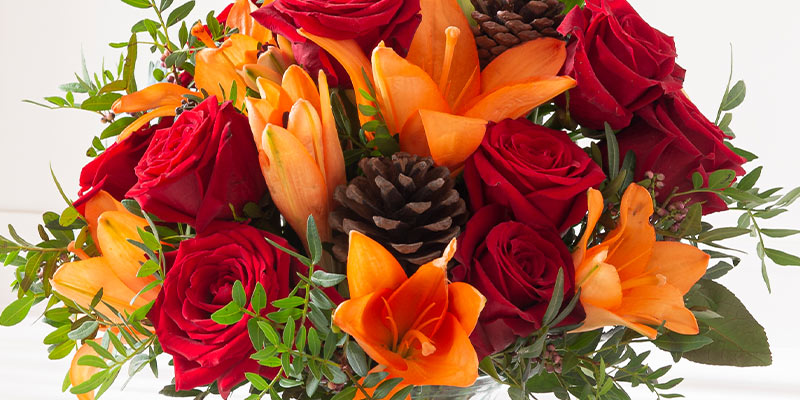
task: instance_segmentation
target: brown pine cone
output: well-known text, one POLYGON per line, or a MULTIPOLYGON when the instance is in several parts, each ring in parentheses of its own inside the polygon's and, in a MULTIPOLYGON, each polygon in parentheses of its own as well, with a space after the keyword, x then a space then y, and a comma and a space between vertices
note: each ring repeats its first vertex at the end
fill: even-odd
POLYGON ((329 220, 334 232, 334 254, 342 263, 346 260, 348 248, 348 235, 351 230, 359 231, 380 243, 397 258, 409 274, 415 272, 417 267, 440 256, 446 245, 460 233, 468 218, 465 202, 454 188, 455 183, 446 167, 435 167, 432 159, 404 153, 397 153, 390 157, 365 158, 358 163, 364 174, 337 188, 334 197, 341 206, 330 214, 329 220))
POLYGON ((542 37, 564 38, 556 30, 564 18, 563 12, 565 8, 565 4, 557 0, 471 0, 475 8, 472 16, 478 25, 472 29, 478 47, 481 66, 484 67, 495 58, 507 50, 522 43, 542 37))

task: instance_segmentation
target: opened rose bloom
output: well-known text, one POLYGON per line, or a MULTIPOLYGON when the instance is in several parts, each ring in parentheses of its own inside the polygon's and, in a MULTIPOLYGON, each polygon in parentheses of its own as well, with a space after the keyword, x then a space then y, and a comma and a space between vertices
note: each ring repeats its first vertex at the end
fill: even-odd
POLYGON ((603 198, 600 191, 589 189, 589 211, 586 231, 573 254, 577 285, 580 289, 580 299, 586 314, 585 322, 576 332, 588 331, 607 326, 625 326, 654 340, 657 335, 656 327, 663 323, 667 329, 681 334, 690 335, 699 333, 697 322, 692 312, 685 307, 683 297, 704 274, 708 265, 709 255, 690 245, 677 242, 656 241, 655 230, 649 220, 653 213, 653 201, 649 192, 639 185, 631 184, 622 198, 617 225, 600 244, 586 248, 603 211, 603 198))
MULTIPOLYGON (((303 34, 334 56, 346 69, 353 83, 358 104, 365 105, 372 103, 363 95, 370 90, 364 75, 374 84, 376 98, 391 134, 399 133, 401 150, 414 154, 432 157, 437 164, 456 170, 481 143, 487 122, 524 116, 534 108, 575 85, 571 78, 556 76, 567 57, 564 42, 552 39, 534 40, 504 52, 481 72, 476 44, 466 17, 455 0, 421 0, 423 19, 414 37, 407 57, 403 58, 391 48, 380 45, 373 50, 370 61, 354 40, 332 40, 301 30, 303 34)), ((361 113, 362 124, 372 118, 361 113)))
POLYGON ((477 323, 479 314, 485 303, 485 298, 473 287, 464 283, 447 283, 446 268, 455 251, 455 240, 446 249, 442 257, 422 266, 409 278, 398 262, 385 248, 357 231, 351 231, 347 270, 348 284, 351 297, 337 308, 333 316, 333 323, 353 337, 369 356, 381 365, 377 369, 388 371, 390 377, 401 377, 404 384, 419 385, 444 385, 465 387, 471 385, 477 378, 478 357, 468 337, 477 323))

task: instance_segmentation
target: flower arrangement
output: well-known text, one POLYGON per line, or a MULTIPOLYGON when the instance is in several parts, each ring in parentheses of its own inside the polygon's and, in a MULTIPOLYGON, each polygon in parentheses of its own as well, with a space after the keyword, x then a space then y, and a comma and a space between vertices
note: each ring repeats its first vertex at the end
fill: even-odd
POLYGON ((731 291, 715 281, 740 263, 735 251, 719 242, 743 235, 753 236, 768 290, 768 263, 800 266, 800 258, 772 247, 773 240, 799 234, 800 230, 763 228, 763 221, 785 211, 800 195, 800 189, 757 188, 762 168, 747 168, 756 155, 735 146, 731 126, 733 110, 745 100, 745 83, 729 81, 714 122, 703 116, 686 93, 673 39, 648 25, 625 0, 340 0, 238 1, 198 22, 187 21, 196 1, 122 0, 129 5, 155 13, 135 25, 129 42, 110 44, 124 50, 117 70, 79 76, 42 107, 82 109, 102 114, 106 127, 91 143, 76 199, 59 189, 67 205, 61 213, 46 212, 35 245, 11 230, 0 242, 4 265, 16 268, 16 300, 2 310, 0 325, 18 325, 36 304, 45 303, 42 321, 54 329, 44 340, 51 359, 72 358, 63 387, 83 400, 102 397, 115 382, 147 370, 174 369, 174 382, 160 390, 166 396, 203 398, 235 392, 247 398, 390 399, 437 397, 435 386, 472 387, 480 375, 495 381, 515 400, 550 392, 560 399, 625 399, 628 386, 645 385, 656 398, 673 398, 681 378, 664 379, 671 366, 651 367, 641 344, 699 363, 747 367, 772 363, 766 333, 731 291), (149 85, 137 84, 136 61, 147 46, 162 59, 148 73, 149 85), (706 216, 715 213, 736 213, 734 226, 713 227, 706 216))

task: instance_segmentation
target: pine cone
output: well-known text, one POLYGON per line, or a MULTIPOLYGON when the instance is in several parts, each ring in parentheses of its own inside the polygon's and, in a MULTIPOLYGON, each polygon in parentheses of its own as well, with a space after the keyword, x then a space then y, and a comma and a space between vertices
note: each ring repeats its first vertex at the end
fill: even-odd
POLYGON ((454 188, 455 183, 446 167, 435 167, 432 159, 404 153, 397 153, 391 157, 364 158, 360 161, 359 166, 365 174, 352 180, 349 184, 336 187, 334 198, 341 206, 330 214, 329 220, 334 232, 334 254, 342 263, 346 260, 348 248, 348 235, 351 230, 359 231, 380 243, 392 253, 409 273, 416 271, 417 267, 440 256, 445 246, 460 233, 468 218, 465 202, 454 188))
POLYGON ((471 0, 476 9, 471 15, 478 25, 472 29, 479 51, 479 56, 482 68, 505 51, 519 44, 542 37, 564 38, 556 30, 564 18, 563 12, 566 5, 558 0, 471 0))

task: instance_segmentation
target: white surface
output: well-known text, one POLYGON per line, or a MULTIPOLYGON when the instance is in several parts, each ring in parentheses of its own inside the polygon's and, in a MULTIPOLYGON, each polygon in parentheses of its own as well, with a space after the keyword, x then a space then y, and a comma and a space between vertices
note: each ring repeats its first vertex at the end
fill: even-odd
MULTIPOLYGON (((48 166, 51 162, 67 193, 75 193, 80 169, 88 160, 82 156, 91 138, 103 129, 96 114, 72 110, 50 111, 19 102, 24 98, 37 99, 57 93, 56 85, 74 80, 73 73, 80 69, 80 51, 84 50, 90 71, 98 70, 103 56, 109 65, 117 61, 119 53, 105 44, 128 39, 130 26, 150 12, 131 8, 119 1, 99 0, 65 1, 4 1, 0 2, 0 37, 4 37, 3 61, 0 65, 0 165, 4 186, 0 200, 0 223, 13 223, 23 235, 33 238, 40 213, 46 210, 61 210, 64 206, 50 180, 48 166)), ((800 8, 791 0, 779 0, 766 3, 740 0, 671 1, 637 0, 631 2, 651 24, 676 37, 680 64, 688 70, 686 91, 707 115, 715 114, 728 75, 730 42, 735 51, 735 79, 745 79, 748 87, 747 101, 736 111, 732 127, 739 136, 734 143, 761 156, 750 168, 767 163, 760 186, 799 186, 800 178, 796 173, 799 139, 795 130, 800 84, 795 75, 800 67, 800 27, 795 20, 800 8)), ((667 376, 687 378, 676 390, 690 399, 800 399, 800 381, 796 367, 799 356, 797 310, 800 294, 795 285, 800 281, 800 268, 770 266, 774 294, 768 295, 761 280, 757 258, 751 254, 721 282, 734 291, 766 329, 773 349, 773 367, 743 369, 702 366, 681 360, 667 376)), ((50 362, 41 341, 48 331, 44 324, 34 324, 35 315, 13 329, 0 328, 0 382, 1 399, 73 399, 59 390, 68 362, 50 362)), ((147 372, 136 378, 123 393, 115 386, 104 397, 111 400, 154 398, 158 385, 147 372)), ((767 227, 800 228, 800 211, 795 210, 768 221, 767 227)), ((226 5, 222 0, 201 0, 193 19, 226 5)), ((771 240, 773 246, 800 254, 800 238, 771 240)), ((755 244, 749 237, 730 241, 732 246, 750 250, 755 244)), ((10 302, 10 292, 0 289, 0 307, 10 302)), ((671 363, 669 357, 651 358, 651 363, 658 366, 671 363)), ((10 270, 2 270, 0 277, 3 288, 10 280, 10 270)), ((634 391, 634 399, 652 399, 645 391, 634 391)), ((735 223, 735 214, 714 219, 735 223)), ((140 48, 140 59, 146 59, 147 48, 140 48)), ((162 362, 162 373, 170 368, 162 362)))

